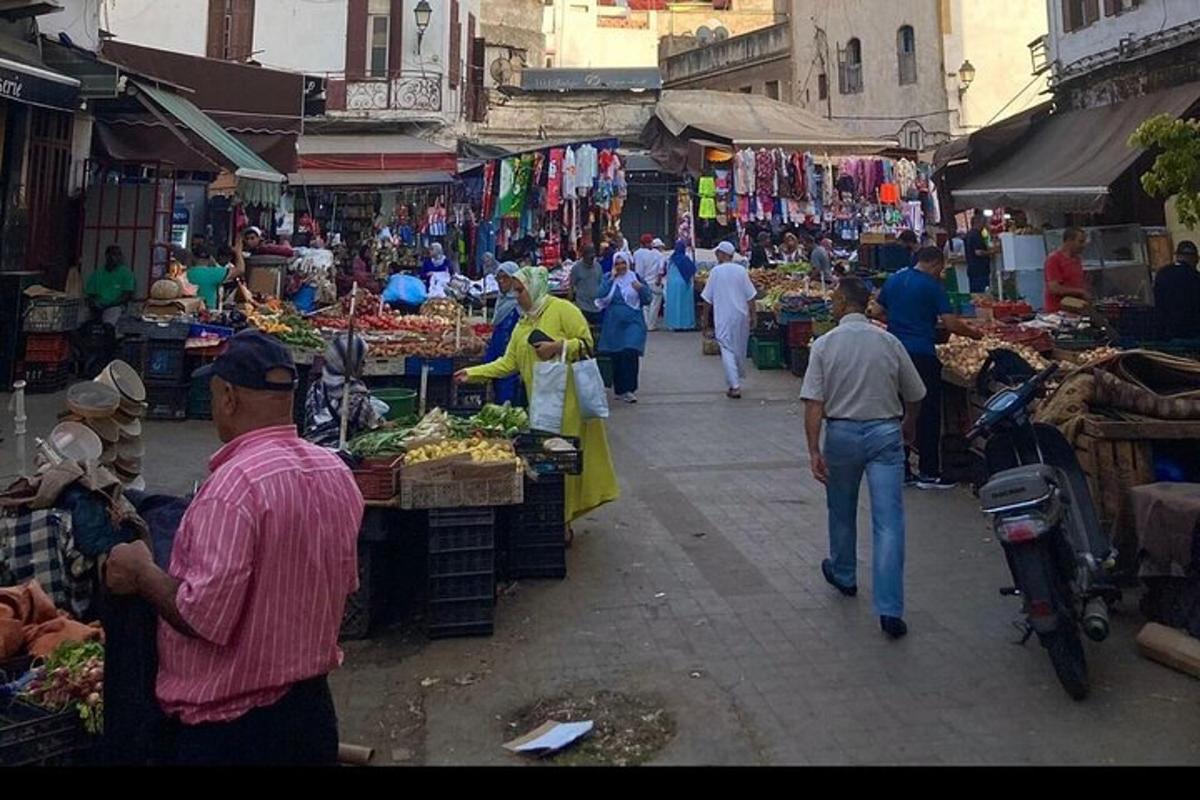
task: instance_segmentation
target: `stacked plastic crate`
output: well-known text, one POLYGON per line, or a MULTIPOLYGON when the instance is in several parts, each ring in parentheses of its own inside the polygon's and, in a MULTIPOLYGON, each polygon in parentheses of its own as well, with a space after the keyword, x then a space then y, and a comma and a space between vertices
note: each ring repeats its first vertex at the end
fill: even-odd
POLYGON ((59 391, 66 388, 71 376, 71 350, 68 333, 78 328, 81 306, 80 298, 54 297, 38 297, 28 299, 24 315, 24 328, 26 335, 24 358, 24 376, 28 393, 46 393, 59 391))
POLYGON ((484 635, 493 633, 495 604, 495 510, 491 508, 431 509, 428 513, 428 557, 427 634, 432 638, 484 635))
POLYGON ((122 331, 125 335, 122 345, 122 358, 137 370, 146 387, 147 419, 181 421, 187 418, 191 386, 186 366, 186 345, 191 325, 185 322, 166 323, 139 323, 124 327, 122 331))

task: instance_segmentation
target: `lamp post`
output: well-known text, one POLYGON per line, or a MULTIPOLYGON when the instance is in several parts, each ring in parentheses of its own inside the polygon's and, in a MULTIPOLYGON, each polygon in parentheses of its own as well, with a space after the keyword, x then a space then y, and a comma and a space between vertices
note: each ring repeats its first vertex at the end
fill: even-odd
POLYGON ((417 44, 417 53, 420 54, 423 37, 426 31, 429 26, 432 14, 432 9, 427 0, 421 0, 414 8, 415 23, 417 28, 418 41, 417 44))

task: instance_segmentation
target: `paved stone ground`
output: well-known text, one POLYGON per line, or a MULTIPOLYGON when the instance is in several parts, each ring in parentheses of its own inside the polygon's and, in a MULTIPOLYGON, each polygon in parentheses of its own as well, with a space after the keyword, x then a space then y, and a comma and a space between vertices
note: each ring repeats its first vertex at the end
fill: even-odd
MULTIPOLYGON (((818 567, 826 547, 823 493, 808 472, 796 379, 785 372, 751 373, 744 401, 724 399, 719 361, 701 356, 695 334, 653 334, 638 406, 615 408, 608 430, 624 496, 578 526, 566 581, 523 581, 499 603, 494 638, 428 642, 401 625, 346 647, 346 665, 333 679, 344 740, 375 745, 379 764, 520 764, 498 745, 512 735, 499 720, 537 698, 606 688, 653 697, 676 718, 678 733, 654 764, 1200 764, 1196 723, 1200 694, 1197 681, 1138 657, 1133 638, 1141 622, 1134 597, 1127 598, 1108 643, 1087 646, 1094 690, 1087 702, 1073 703, 1060 688, 1039 646, 1014 647, 1017 601, 998 597, 997 588, 1009 582, 1001 552, 969 491, 908 494, 908 638, 892 643, 881 634, 870 608, 870 547, 864 490, 858 599, 843 598, 824 583, 818 567)), ((205 423, 148 424, 147 472, 164 491, 182 491, 203 475, 203 458, 216 444, 205 423)), ((11 437, 1 447, 0 474, 11 473, 11 437)), ((59 405, 50 401, 33 408, 42 422, 59 405)))

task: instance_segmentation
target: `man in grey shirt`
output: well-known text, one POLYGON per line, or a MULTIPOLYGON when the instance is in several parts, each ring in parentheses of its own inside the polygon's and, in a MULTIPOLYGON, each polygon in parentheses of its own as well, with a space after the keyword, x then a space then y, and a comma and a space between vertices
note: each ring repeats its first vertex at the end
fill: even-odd
POLYGON ((802 241, 809 254, 809 261, 816 276, 823 276, 827 282, 833 279, 831 256, 827 250, 810 235, 805 235, 802 241))
POLYGON ((844 277, 833 296, 833 311, 838 320, 837 328, 814 341, 801 393, 805 406, 805 425, 813 476, 826 486, 830 556, 821 563, 825 579, 846 596, 856 596, 858 490, 865 472, 870 493, 873 534, 874 609, 886 634, 896 639, 908 632, 903 618, 903 574, 905 543, 903 500, 905 439, 911 439, 917 408, 925 393, 924 383, 899 339, 872 324, 864 315, 871 294, 861 279, 844 277), (823 423, 825 428, 824 450, 820 442, 823 423))
POLYGON ((597 260, 594 246, 589 244, 583 248, 581 258, 572 266, 570 278, 574 301, 590 324, 595 325, 600 323, 601 314, 597 309, 595 304, 603 276, 601 263, 597 260))

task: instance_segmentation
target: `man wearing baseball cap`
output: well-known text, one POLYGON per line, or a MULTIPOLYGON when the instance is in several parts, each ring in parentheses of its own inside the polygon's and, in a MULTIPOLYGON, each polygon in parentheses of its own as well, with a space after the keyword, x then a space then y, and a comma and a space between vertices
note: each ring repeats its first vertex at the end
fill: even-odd
POLYGON ((1163 339, 1183 339, 1200 338, 1200 274, 1197 270, 1200 254, 1195 243, 1189 240, 1183 240, 1177 245, 1174 263, 1160 270, 1155 277, 1154 288, 1155 306, 1158 314, 1163 339))
POLYGON ((640 240, 641 245, 633 257, 633 269, 644 284, 651 290, 653 300, 643 308, 647 330, 652 331, 657 329, 663 301, 665 268, 665 259, 660 249, 655 244, 661 245, 661 241, 656 240, 651 234, 643 234, 640 240))
POLYGON ((297 374, 289 350, 272 337, 250 329, 230 338, 227 352, 195 375, 210 378, 213 420, 224 446, 210 460, 210 474, 180 522, 168 571, 159 570, 143 542, 114 547, 106 564, 106 583, 113 593, 142 596, 159 614, 157 700, 171 722, 176 763, 190 765, 334 765, 338 746, 337 720, 326 676, 342 663, 337 641, 347 597, 358 588, 356 545, 364 501, 349 470, 336 454, 301 440, 292 422, 292 400, 297 374))
POLYGON ((711 271, 702 296, 706 304, 704 330, 713 330, 721 351, 727 386, 727 398, 741 399, 741 382, 745 375, 745 361, 756 310, 755 299, 757 293, 745 267, 733 260, 737 248, 728 241, 723 241, 716 248, 717 265, 711 271))

